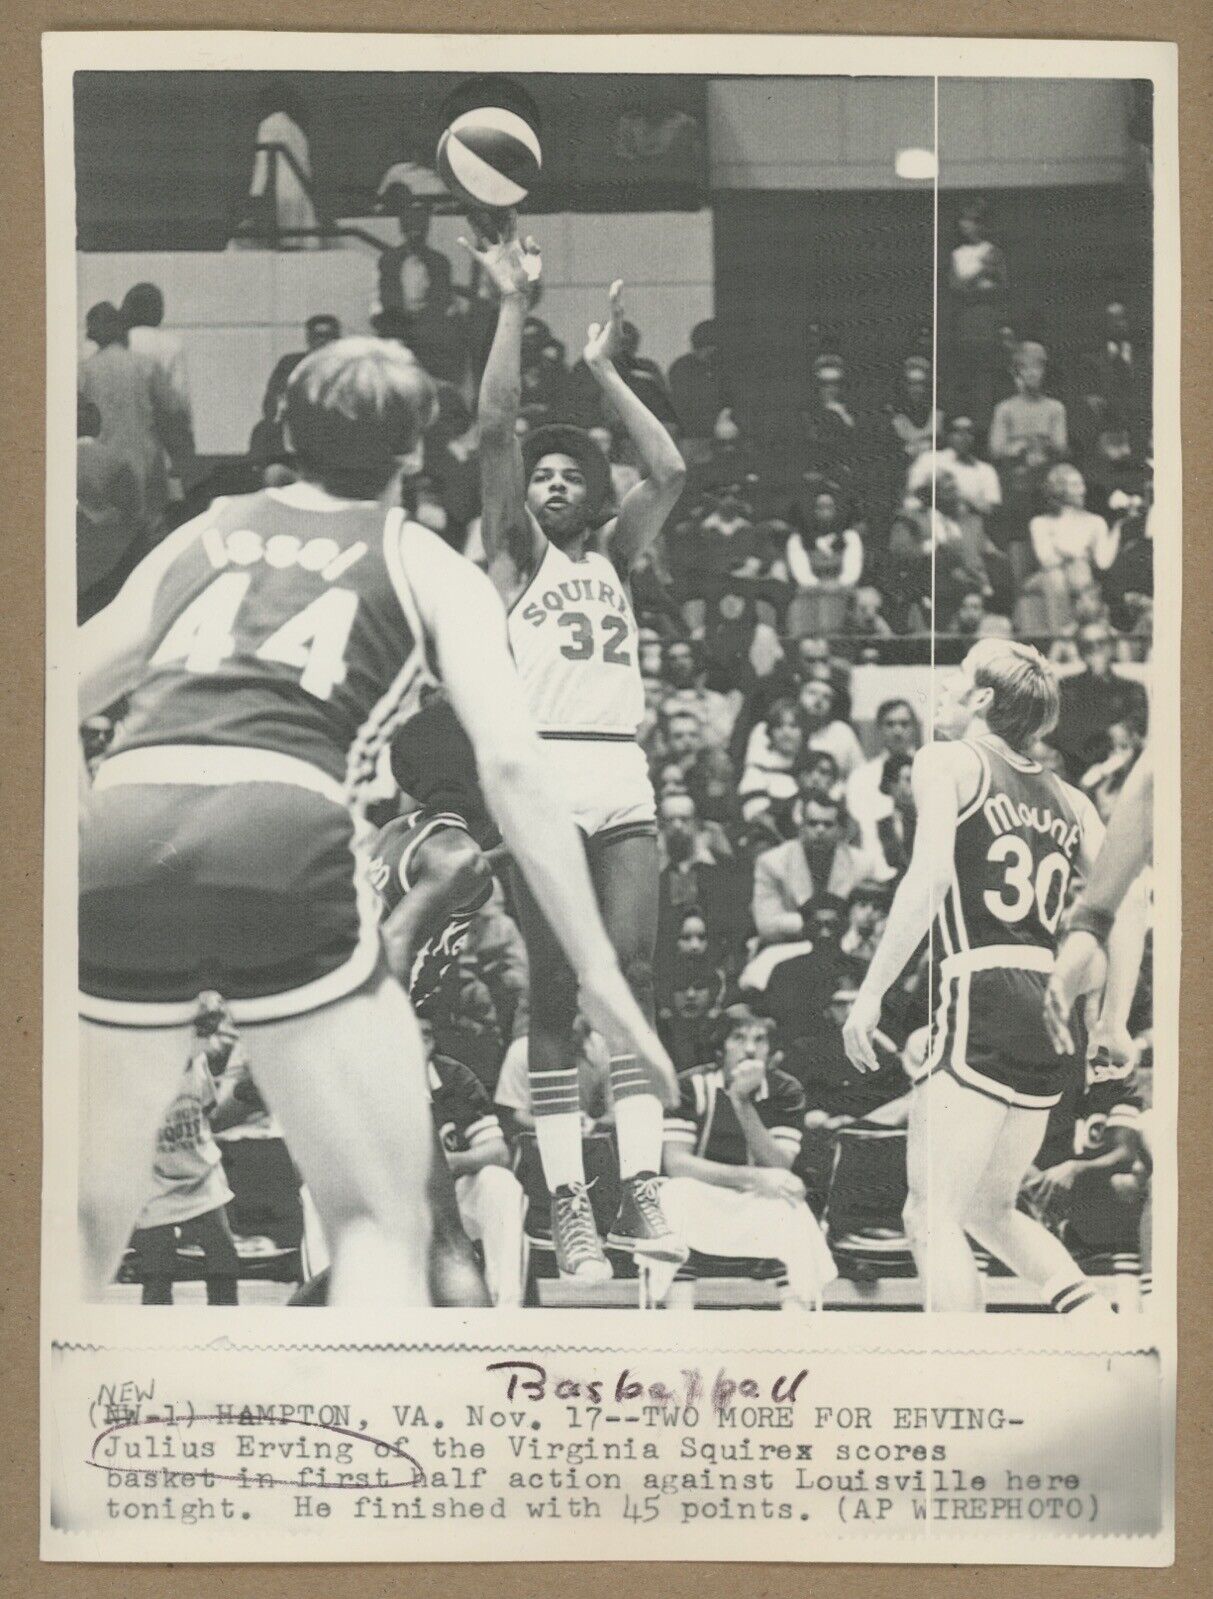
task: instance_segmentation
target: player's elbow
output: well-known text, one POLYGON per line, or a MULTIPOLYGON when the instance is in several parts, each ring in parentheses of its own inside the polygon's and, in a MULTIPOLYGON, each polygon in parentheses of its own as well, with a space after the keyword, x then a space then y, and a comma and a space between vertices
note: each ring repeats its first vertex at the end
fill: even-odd
POLYGON ((654 464, 650 476, 655 485, 665 493, 676 498, 681 494, 687 478, 687 468, 682 456, 670 440, 668 448, 654 464))

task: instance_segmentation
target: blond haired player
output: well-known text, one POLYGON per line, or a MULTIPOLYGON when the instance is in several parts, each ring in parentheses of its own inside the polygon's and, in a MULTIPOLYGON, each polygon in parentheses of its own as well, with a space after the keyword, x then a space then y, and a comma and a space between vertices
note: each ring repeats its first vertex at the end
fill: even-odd
MULTIPOLYGON (((623 350, 622 284, 611 285, 609 321, 591 326, 583 357, 609 408, 625 426, 642 464, 642 476, 601 531, 610 467, 589 434, 575 427, 541 427, 519 446, 516 434, 521 378, 521 341, 530 290, 540 271, 537 248, 519 243, 512 215, 471 251, 500 299, 497 327, 482 382, 479 409, 482 526, 489 572, 508 610, 510 644, 540 736, 547 742, 554 786, 570 809, 582 836, 604 921, 636 998, 651 1020, 659 880, 654 797, 637 732, 645 710, 629 575, 632 566, 660 532, 683 487, 685 466, 669 434, 619 376, 613 360, 623 350)), ((552 1203, 552 1235, 560 1275, 591 1282, 611 1276, 586 1193, 574 1045, 578 1001, 576 978, 524 883, 515 897, 531 963, 531 1013, 528 1060, 538 1146, 552 1203)), ((657 1085, 625 1037, 607 1030, 623 1197, 608 1240, 643 1261, 680 1262, 688 1251, 668 1225, 660 1204, 662 1109, 657 1085)))
POLYGON ((485 796, 504 837, 575 970, 594 1023, 626 1037, 657 1078, 674 1079, 666 1057, 625 983, 598 912, 583 853, 567 813, 556 801, 509 655, 502 607, 488 580, 398 506, 400 477, 419 470, 422 436, 437 409, 433 383, 405 349, 361 337, 331 343, 298 365, 287 388, 286 421, 302 481, 216 504, 165 540, 80 634, 82 720, 126 694, 130 709, 82 804, 80 854, 81 1226, 89 1285, 95 1294, 111 1272, 150 1182, 156 1130, 177 1087, 199 991, 219 989, 252 1047, 255 1077, 302 1172, 333 1250, 331 1303, 429 1304, 431 1128, 422 1045, 408 999, 386 970, 356 804, 360 788, 427 688, 440 679, 472 743, 485 796))
POLYGON ((1038 1288, 1055 1311, 1110 1314, 1110 1308, 1048 1229, 1015 1209, 1021 1182, 1043 1141, 1049 1110, 1060 1098, 1066 1064, 1056 1053, 1044 1020, 1044 993, 1056 959, 1058 929, 1072 873, 1088 874, 1104 834, 1092 802, 1024 753, 1055 724, 1059 702, 1055 674, 1036 649, 1010 641, 986 639, 970 650, 953 681, 946 681, 936 722, 959 737, 926 746, 914 759, 913 782, 919 820, 911 864, 895 898, 884 935, 843 1029, 847 1055, 859 1069, 877 1068, 871 1042, 885 993, 930 931, 935 998, 928 1055, 913 1098, 909 1124, 906 1226, 929 1310, 981 1310, 981 1279, 966 1233, 1038 1288))

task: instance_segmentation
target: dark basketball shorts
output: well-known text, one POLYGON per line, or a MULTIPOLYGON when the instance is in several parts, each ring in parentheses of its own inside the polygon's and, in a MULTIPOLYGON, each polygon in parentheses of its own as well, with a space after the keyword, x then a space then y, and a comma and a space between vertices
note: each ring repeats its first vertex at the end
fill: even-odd
POLYGON ((340 785, 303 761, 270 752, 134 750, 103 764, 82 811, 80 845, 79 966, 81 1015, 92 1020, 130 1026, 169 1026, 191 1021, 198 992, 215 988, 227 999, 238 1025, 281 1019, 319 1008, 360 988, 375 972, 379 959, 378 904, 365 874, 353 818, 340 796, 340 785), (163 780, 167 774, 232 778, 203 782, 163 780))
POLYGON ((938 1001, 932 1023, 930 1047, 920 1080, 942 1069, 964 1085, 1014 1107, 1048 1110, 1060 1100, 1070 1062, 1055 1053, 1043 1020, 1044 997, 1054 958, 1050 951, 1026 945, 975 949, 946 957, 940 964, 938 1001))

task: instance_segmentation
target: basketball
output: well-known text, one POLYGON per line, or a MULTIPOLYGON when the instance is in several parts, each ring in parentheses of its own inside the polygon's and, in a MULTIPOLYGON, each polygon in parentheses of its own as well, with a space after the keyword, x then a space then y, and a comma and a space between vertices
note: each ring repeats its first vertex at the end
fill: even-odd
POLYGON ((538 137, 530 124, 514 111, 486 105, 460 114, 440 136, 437 153, 437 169, 443 181, 455 197, 476 206, 492 209, 514 208, 524 200, 540 173, 542 158, 538 137))

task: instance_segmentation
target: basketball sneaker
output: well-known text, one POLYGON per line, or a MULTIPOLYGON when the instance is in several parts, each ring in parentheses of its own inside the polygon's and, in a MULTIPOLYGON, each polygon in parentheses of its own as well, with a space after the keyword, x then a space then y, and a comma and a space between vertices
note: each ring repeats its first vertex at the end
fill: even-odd
POLYGON ((559 1276, 588 1284, 608 1281, 614 1276, 600 1240, 585 1183, 574 1183, 558 1187, 552 1197, 551 1210, 551 1231, 559 1276))
POLYGON ((687 1245, 672 1231, 661 1207, 660 1192, 661 1181, 654 1172, 642 1172, 623 1181, 619 1210, 608 1238, 611 1247, 630 1251, 638 1260, 682 1265, 689 1253, 687 1245))

